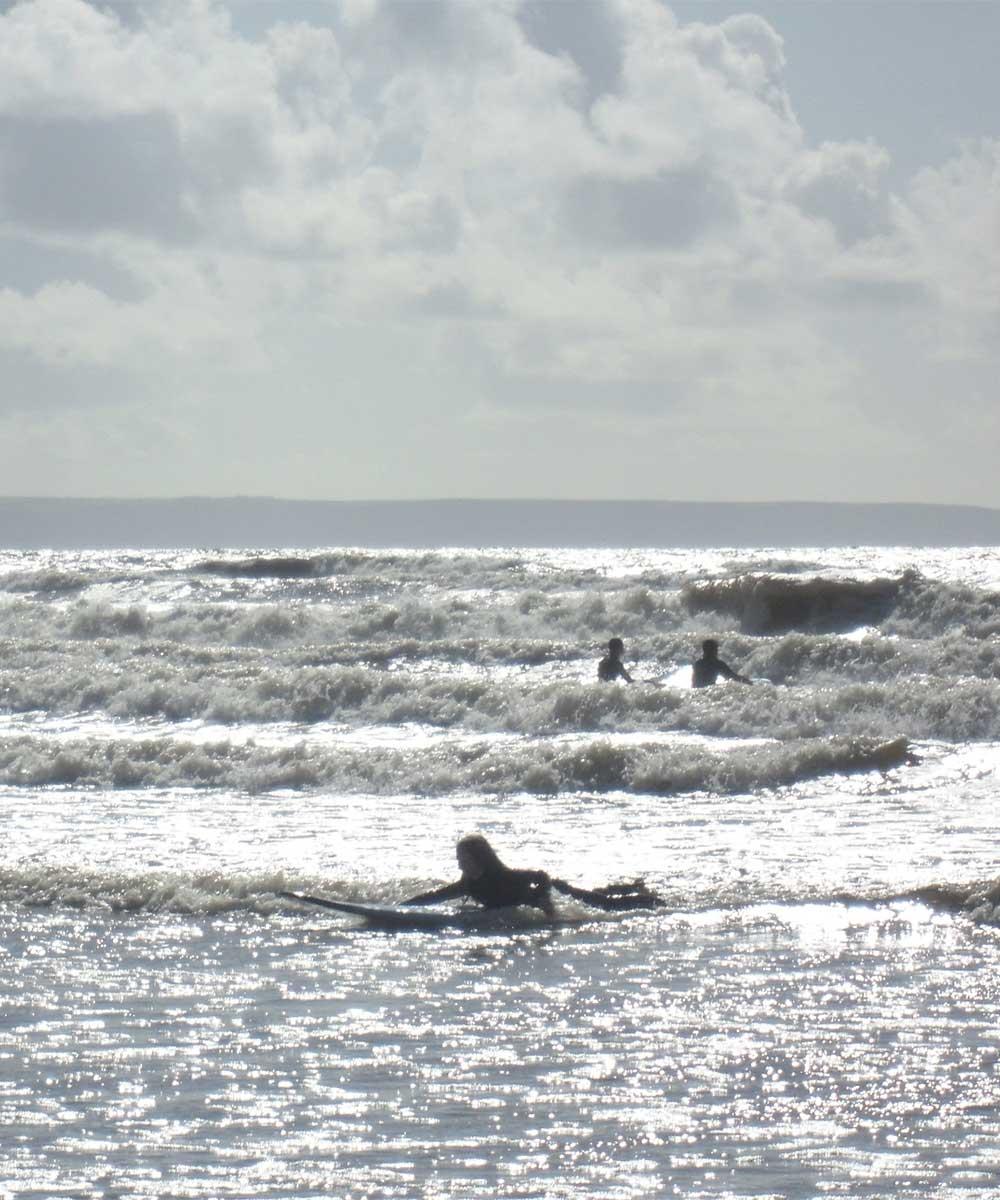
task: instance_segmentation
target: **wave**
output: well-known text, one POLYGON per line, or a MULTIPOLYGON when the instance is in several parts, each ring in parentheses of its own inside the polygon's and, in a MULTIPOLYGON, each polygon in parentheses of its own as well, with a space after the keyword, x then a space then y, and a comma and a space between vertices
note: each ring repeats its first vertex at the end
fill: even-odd
POLYGON ((891 613, 910 577, 867 581, 813 577, 809 579, 753 574, 730 579, 694 582, 684 586, 683 600, 692 613, 713 612, 735 617, 742 632, 758 635, 765 635, 796 630, 823 632, 843 631, 880 623, 891 613))
POLYGON ((111 742, 101 738, 52 739, 23 735, 0 740, 0 783, 22 787, 50 787, 138 789, 214 788, 257 794, 282 790, 334 791, 338 794, 399 795, 622 793, 665 796, 693 792, 728 794, 789 785, 824 775, 896 768, 916 760, 906 739, 841 738, 743 746, 722 752, 701 745, 621 744, 604 738, 585 742, 555 740, 499 745, 489 741, 406 750, 297 743, 275 748, 225 741, 195 742, 173 737, 111 742))
POLYGON ((898 604, 883 626, 884 632, 891 635, 915 638, 923 638, 956 634, 980 642, 1000 636, 1000 593, 947 583, 930 583, 917 579, 901 590, 898 604))
POLYGON ((87 595, 72 599, 85 586, 77 576, 22 578, 0 605, 0 637, 86 641, 166 641, 182 644, 271 647, 360 642, 377 648, 392 640, 476 642, 481 646, 511 638, 555 639, 588 654, 614 633, 635 644, 629 652, 646 657, 679 652, 688 660, 704 635, 735 639, 744 655, 796 633, 815 638, 869 629, 873 635, 919 643, 958 637, 977 643, 976 652, 1000 634, 1000 594, 929 581, 910 573, 895 580, 804 579, 754 575, 686 583, 682 588, 663 588, 635 580, 542 584, 498 589, 468 577, 453 591, 418 585, 402 592, 398 581, 330 583, 318 591, 288 593, 291 583, 282 584, 280 596, 270 592, 219 599, 192 592, 178 600, 172 591, 165 602, 115 602, 87 595), (47 589, 47 604, 37 594, 47 589))
POLYGON ((338 567, 334 561, 326 562, 323 557, 307 556, 271 556, 262 555, 239 559, 211 559, 198 562, 192 571, 236 577, 259 578, 297 578, 339 574, 338 567))
MULTIPOLYGON (((791 635, 733 659, 752 674, 799 682, 799 686, 725 685, 693 692, 686 669, 679 670, 685 686, 661 686, 655 682, 608 686, 591 681, 594 663, 568 659, 565 644, 512 638, 489 643, 388 641, 379 649, 369 643, 298 647, 277 657, 258 648, 178 646, 153 641, 132 647, 83 644, 74 652, 63 644, 23 640, 5 651, 0 710, 13 714, 46 713, 56 717, 101 713, 118 720, 204 721, 227 724, 331 724, 348 727, 418 725, 483 734, 497 733, 542 736, 570 732, 678 731, 725 737, 811 738, 837 734, 892 738, 900 733, 923 740, 1000 742, 1000 644, 983 646, 974 664, 983 677, 956 674, 964 650, 947 638, 932 650, 873 638, 856 643, 791 635)), ((685 641, 668 638, 667 652, 679 652, 685 641)))
POLYGON ((526 573, 538 573, 531 560, 516 554, 427 551, 406 553, 367 551, 361 549, 285 555, 263 552, 248 556, 230 555, 196 561, 188 569, 192 572, 236 578, 273 579, 319 578, 358 575, 393 580, 418 579, 425 583, 440 578, 445 580, 492 579, 497 576, 517 577, 526 573))
POLYGON ((1000 634, 1000 594, 967 586, 928 580, 912 569, 897 577, 865 580, 817 576, 802 578, 756 572, 735 577, 685 582, 681 590, 682 601, 690 614, 720 616, 735 620, 741 633, 762 637, 798 631, 815 634, 842 633, 873 626, 885 634, 924 640, 957 631, 980 641, 1000 634))
MULTIPOLYGON (((249 556, 230 555, 200 560, 184 567, 190 573, 233 579, 262 580, 350 580, 392 588, 418 584, 421 588, 483 591, 491 594, 523 590, 608 592, 636 587, 656 591, 676 591, 687 576, 684 566, 671 558, 661 565, 630 569, 624 575, 598 564, 586 565, 577 553, 566 556, 557 551, 521 553, 509 550, 449 550, 398 552, 355 549, 286 555, 262 553, 249 556)), ((632 552, 622 552, 622 557, 628 564, 632 552)))
POLYGON ((55 568, 45 568, 40 570, 14 571, 0 575, 0 589, 13 593, 38 593, 53 596, 66 595, 81 591, 90 585, 91 580, 85 573, 55 568))
POLYGON ((1000 877, 991 880, 960 883, 937 884, 915 889, 899 898, 925 903, 943 911, 968 914, 976 923, 1000 927, 1000 877))
POLYGON ((592 648, 614 634, 631 638, 688 624, 676 593, 657 594, 642 586, 607 593, 519 591, 485 601, 480 595, 452 594, 444 597, 404 596, 390 601, 329 594, 304 601, 240 603, 200 601, 165 605, 113 604, 100 600, 82 599, 65 606, 44 606, 17 599, 0 605, 0 636, 86 640, 152 639, 182 643, 269 646, 351 641, 378 644, 388 639, 409 638, 487 641, 496 637, 559 637, 592 648))
MULTIPOLYGON (((474 597, 476 612, 488 607, 535 608, 549 595, 559 611, 569 598, 586 608, 602 599, 614 607, 620 594, 635 593, 624 609, 649 613, 664 603, 677 608, 677 592, 686 574, 681 564, 670 561, 660 566, 631 562, 624 573, 556 552, 524 554, 491 551, 378 552, 361 549, 304 553, 267 552, 199 557, 191 553, 160 552, 141 557, 118 554, 59 556, 0 556, 0 594, 58 601, 84 592, 81 604, 93 607, 91 636, 102 636, 94 623, 106 615, 113 621, 106 637, 120 634, 111 610, 149 601, 151 623, 173 608, 175 601, 191 600, 191 606, 218 604, 228 607, 279 603, 286 607, 321 606, 357 607, 361 603, 437 603, 445 612, 453 603, 457 612, 474 597)), ((78 635, 88 636, 85 623, 78 635)))
POLYGON ((223 871, 193 872, 167 871, 97 871, 43 863, 14 867, 0 867, 0 902, 38 907, 102 908, 115 912, 164 912, 182 915, 209 915, 243 911, 268 915, 293 906, 276 895, 278 891, 328 887, 329 881, 278 871, 263 873, 228 874, 223 871))
MULTIPOLYGON (((237 913, 263 919, 301 918, 302 908, 297 902, 279 896, 279 892, 296 891, 356 902, 393 903, 439 881, 415 877, 392 880, 310 875, 283 869, 253 872, 153 870, 104 871, 37 862, 26 865, 0 867, 0 904, 137 914, 164 914, 202 918, 237 913)), ((957 884, 932 884, 894 895, 881 890, 831 894, 818 889, 799 896, 745 879, 737 896, 729 889, 679 893, 669 880, 649 880, 668 902, 661 918, 707 911, 744 911, 775 904, 787 909, 798 904, 840 904, 879 907, 901 903, 919 903, 990 927, 1000 927, 1000 878, 957 884)), ((598 919, 618 919, 616 915, 586 912, 598 919)))

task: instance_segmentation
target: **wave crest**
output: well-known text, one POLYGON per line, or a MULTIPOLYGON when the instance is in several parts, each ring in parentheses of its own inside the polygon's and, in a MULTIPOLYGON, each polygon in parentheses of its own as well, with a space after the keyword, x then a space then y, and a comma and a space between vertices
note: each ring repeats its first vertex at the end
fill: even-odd
POLYGON ((749 634, 766 635, 797 630, 810 630, 814 632, 840 632, 880 623, 892 610, 908 577, 865 581, 816 577, 804 579, 767 575, 746 575, 731 579, 687 583, 682 590, 684 602, 691 613, 712 612, 735 617, 742 631, 749 634))
POLYGON ((515 747, 487 742, 413 750, 319 746, 301 743, 276 748, 224 741, 201 743, 165 738, 115 742, 84 737, 59 744, 27 735, 0 742, 0 782, 12 786, 134 789, 217 788, 254 794, 282 790, 334 790, 341 794, 540 794, 620 792, 663 796, 698 791, 722 795, 786 785, 828 774, 890 769, 916 761, 905 737, 887 741, 853 738, 742 746, 723 752, 706 750, 701 744, 620 744, 603 738, 579 744, 556 739, 515 747))
POLYGON ((966 883, 937 884, 917 889, 909 897, 946 911, 966 913, 978 924, 1000 927, 1000 877, 989 880, 966 883))

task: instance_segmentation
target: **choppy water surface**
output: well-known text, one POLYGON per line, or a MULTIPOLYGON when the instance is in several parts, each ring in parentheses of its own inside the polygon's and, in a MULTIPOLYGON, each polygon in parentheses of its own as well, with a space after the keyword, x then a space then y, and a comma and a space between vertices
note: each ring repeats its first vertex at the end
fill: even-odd
POLYGON ((1000 555, 993 551, 798 550, 710 552, 419 552, 6 554, 0 569, 0 1197, 68 1197, 944 1197, 1000 1194, 1000 885, 996 860, 996 776, 1000 753, 1000 555), (670 901, 664 913, 595 916, 566 902, 559 928, 519 911, 472 932, 386 934, 276 897, 281 889, 389 901, 454 876, 453 841, 471 828, 485 831, 510 863, 539 866, 585 885, 642 875, 670 901), (685 665, 707 635, 759 683, 691 692, 685 665), (593 665, 610 635, 624 636, 635 685, 597 685, 593 665))

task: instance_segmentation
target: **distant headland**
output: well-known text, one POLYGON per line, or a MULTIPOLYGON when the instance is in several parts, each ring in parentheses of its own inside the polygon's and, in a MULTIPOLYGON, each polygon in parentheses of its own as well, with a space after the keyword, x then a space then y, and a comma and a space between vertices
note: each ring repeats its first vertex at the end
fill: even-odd
POLYGON ((0 549, 203 548, 293 548, 343 546, 387 548, 524 546, 677 548, 890 545, 934 547, 1000 545, 1000 510, 972 506, 899 503, 723 502, 566 500, 499 500, 333 501, 287 500, 259 497, 150 499, 89 499, 0 497, 0 549))

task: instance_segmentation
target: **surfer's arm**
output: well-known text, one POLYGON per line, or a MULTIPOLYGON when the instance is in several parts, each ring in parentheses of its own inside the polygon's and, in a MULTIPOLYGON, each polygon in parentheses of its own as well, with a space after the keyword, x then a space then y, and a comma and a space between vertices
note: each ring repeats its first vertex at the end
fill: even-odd
POLYGON ((750 678, 739 673, 730 668, 727 664, 720 662, 721 672, 726 679, 746 684, 753 683, 750 678))
POLYGON ((527 871, 523 873, 528 885, 528 896, 527 903, 540 909, 544 914, 552 920, 555 916, 555 910, 551 893, 551 879, 545 871, 527 871))
POLYGON ((566 895, 598 908, 610 911, 624 911, 640 909, 651 909, 665 906, 666 901, 648 888, 643 880, 638 879, 630 883, 619 883, 606 885, 595 889, 587 889, 574 886, 562 879, 551 879, 551 886, 566 895))
POLYGON ((467 895, 466 885, 460 880, 454 883, 411 897, 402 902, 406 905, 415 905, 430 904, 458 898, 467 895))

